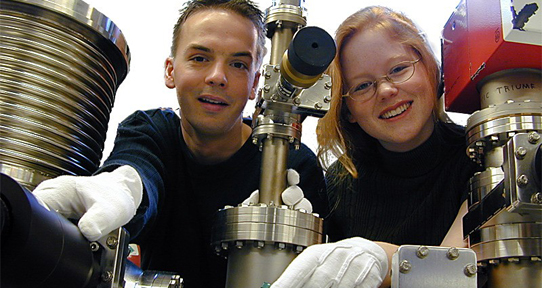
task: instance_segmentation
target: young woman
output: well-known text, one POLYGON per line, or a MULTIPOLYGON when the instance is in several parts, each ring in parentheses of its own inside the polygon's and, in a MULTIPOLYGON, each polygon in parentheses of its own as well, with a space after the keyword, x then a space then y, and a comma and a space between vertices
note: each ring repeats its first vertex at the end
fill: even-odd
POLYGON ((439 64, 423 34, 410 19, 401 14, 384 7, 377 6, 363 9, 348 17, 339 27, 336 34, 337 56, 329 68, 333 83, 331 108, 318 124, 319 158, 327 169, 328 195, 332 212, 326 220, 330 239, 337 242, 310 247, 293 262, 273 287, 368 287, 389 285, 388 263, 399 245, 407 244, 464 247, 461 219, 467 210, 468 181, 478 167, 466 156, 466 142, 463 128, 443 120, 438 108, 439 89, 441 77, 439 64), (305 275, 302 280, 294 280, 294 273, 305 275), (338 159, 329 166, 330 159, 338 159), (296 281, 294 285, 281 284, 296 281))

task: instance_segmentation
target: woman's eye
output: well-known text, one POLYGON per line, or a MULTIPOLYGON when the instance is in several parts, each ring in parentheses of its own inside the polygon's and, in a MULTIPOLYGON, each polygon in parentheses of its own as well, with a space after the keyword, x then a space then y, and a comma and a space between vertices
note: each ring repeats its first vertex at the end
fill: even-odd
POLYGON ((364 82, 360 84, 355 87, 354 92, 359 91, 364 91, 370 88, 373 83, 374 82, 366 81, 368 82, 364 82))
POLYGON ((401 64, 396 66, 391 69, 389 74, 391 75, 400 73, 409 68, 409 65, 401 64))

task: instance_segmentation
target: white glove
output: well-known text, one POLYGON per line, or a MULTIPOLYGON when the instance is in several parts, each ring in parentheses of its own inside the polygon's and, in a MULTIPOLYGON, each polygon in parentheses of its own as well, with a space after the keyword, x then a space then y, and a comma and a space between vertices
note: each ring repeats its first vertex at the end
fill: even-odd
POLYGON ((271 288, 298 288, 303 287, 318 288, 341 287, 339 288, 362 287, 378 287, 382 282, 385 277, 388 270, 388 263, 387 256, 383 248, 371 241, 359 237, 355 237, 332 243, 314 245, 309 247, 294 259, 277 281, 272 284, 271 288))
MULTIPOLYGON (((282 192, 281 197, 284 204, 291 206, 296 210, 304 210, 308 213, 312 213, 313 208, 312 205, 308 199, 304 198, 304 194, 301 188, 297 185, 300 181, 300 177, 298 173, 293 169, 287 169, 287 181, 289 186, 282 192)), ((259 202, 259 190, 256 190, 245 200, 241 203, 246 204, 255 204, 259 202)))
POLYGON ((56 211, 65 217, 75 219, 79 219, 78 226, 82 234, 90 241, 98 240, 103 236, 129 222, 134 215, 142 200, 143 188, 141 178, 135 169, 125 164, 111 172, 104 172, 94 176, 62 176, 42 182, 34 189, 33 193, 41 204, 48 209, 56 211))

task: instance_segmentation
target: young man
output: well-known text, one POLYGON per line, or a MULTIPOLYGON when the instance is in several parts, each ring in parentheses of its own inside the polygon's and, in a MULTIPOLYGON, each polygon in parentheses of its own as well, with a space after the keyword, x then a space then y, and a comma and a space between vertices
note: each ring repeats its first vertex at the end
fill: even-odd
MULTIPOLYGON (((91 241, 124 224, 132 236, 132 242, 140 244, 142 251, 142 268, 146 270, 172 271, 181 274, 187 287, 224 287, 227 261, 215 255, 210 243, 214 213, 226 205, 235 205, 242 202, 259 186, 261 154, 251 140, 251 127, 243 123, 242 112, 248 100, 254 99, 260 74, 259 70, 265 51, 265 38, 261 11, 256 8, 250 0, 193 0, 186 4, 175 27, 171 55, 165 62, 165 85, 176 91, 180 107, 180 119, 173 111, 161 109, 135 112, 119 125, 113 151, 102 167, 91 177, 62 176, 39 185, 34 193, 43 204, 69 217, 80 218, 79 226, 83 234, 91 241)), ((304 145, 299 151, 291 151, 288 165, 301 173, 301 187, 317 212, 324 216, 326 204, 319 195, 324 189, 323 174, 317 165, 315 155, 304 145)))

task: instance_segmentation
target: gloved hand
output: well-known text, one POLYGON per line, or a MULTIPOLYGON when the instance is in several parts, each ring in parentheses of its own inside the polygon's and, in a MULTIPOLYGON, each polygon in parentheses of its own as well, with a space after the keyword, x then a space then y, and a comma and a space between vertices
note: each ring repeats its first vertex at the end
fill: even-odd
MULTIPOLYGON (((297 171, 293 169, 287 169, 287 182, 289 186, 282 192, 281 197, 284 204, 291 206, 296 210, 302 209, 309 213, 312 213, 312 205, 308 199, 304 198, 304 194, 301 188, 297 185, 300 181, 300 177, 297 171)), ((259 190, 256 190, 245 200, 241 203, 249 205, 250 203, 255 204, 259 202, 259 190)))
POLYGON ((33 193, 39 202, 49 210, 54 210, 68 218, 79 219, 78 226, 82 234, 90 241, 94 241, 129 222, 134 215, 141 202, 143 193, 142 181, 136 170, 130 166, 124 165, 111 172, 104 172, 94 176, 61 176, 41 183, 34 189, 33 193))
POLYGON ((310 246, 304 251, 296 257, 279 278, 272 284, 271 288, 298 288, 302 287, 313 288, 327 288, 378 287, 384 279, 388 270, 388 259, 384 249, 374 242, 359 237, 355 237, 333 243, 321 244, 310 246))

